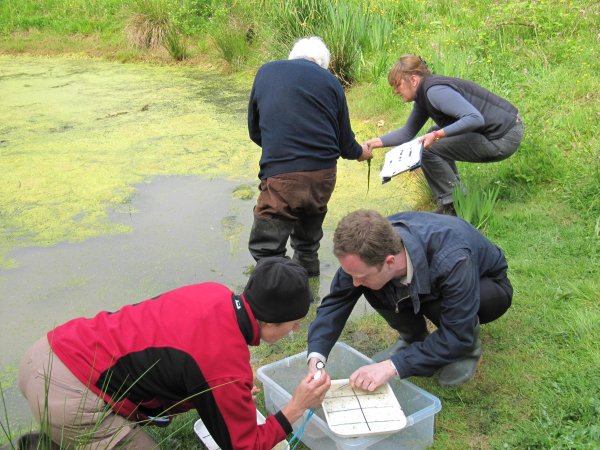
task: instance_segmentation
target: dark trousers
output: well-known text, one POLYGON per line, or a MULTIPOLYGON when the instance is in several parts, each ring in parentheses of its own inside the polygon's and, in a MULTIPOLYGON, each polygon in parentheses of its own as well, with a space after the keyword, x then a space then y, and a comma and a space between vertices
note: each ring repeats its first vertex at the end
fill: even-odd
MULTIPOLYGON (((398 313, 388 309, 375 309, 387 321, 390 326, 398 331, 403 338, 409 342, 423 340, 427 333, 425 317, 439 327, 442 310, 441 305, 443 299, 439 298, 432 299, 422 298, 420 311, 415 315, 412 302, 410 300, 400 303, 398 313)), ((480 279, 480 307, 478 313, 479 320, 481 324, 492 322, 502 316, 511 305, 513 292, 512 285, 504 272, 494 277, 485 277, 480 279)))
MULTIPOLYGON (((443 138, 436 141, 429 148, 423 150, 421 165, 424 175, 439 205, 448 204, 453 202, 452 194, 453 188, 460 181, 455 161, 474 162, 482 163, 499 161, 510 157, 517 149, 521 142, 523 134, 523 125, 520 120, 501 138, 494 140, 488 140, 484 135, 471 132, 443 138)), ((431 131, 440 127, 431 127, 431 131)))
POLYGON ((322 227, 327 211, 327 205, 336 183, 336 167, 313 171, 286 173, 270 177, 261 181, 259 188, 260 192, 254 211, 254 220, 249 240, 249 250, 255 260, 268 256, 285 256, 287 240, 290 239, 294 254, 293 259, 306 268, 310 275, 318 275, 319 271, 318 251, 323 234, 322 227))

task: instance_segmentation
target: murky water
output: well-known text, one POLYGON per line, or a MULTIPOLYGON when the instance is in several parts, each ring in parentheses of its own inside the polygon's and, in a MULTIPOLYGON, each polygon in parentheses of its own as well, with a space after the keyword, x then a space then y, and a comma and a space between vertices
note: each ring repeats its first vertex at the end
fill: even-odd
MULTIPOLYGON (((9 382, 21 355, 30 344, 56 325, 78 316, 90 316, 103 309, 112 310, 182 285, 203 281, 218 281, 236 289, 243 281, 242 270, 253 262, 245 249, 245 231, 251 218, 250 202, 232 198, 231 193, 236 184, 230 181, 208 180, 195 177, 166 177, 138 186, 129 208, 111 212, 110 220, 131 227, 132 232, 92 238, 79 243, 62 243, 49 247, 33 247, 17 249, 11 255, 18 263, 18 268, 2 271, 0 294, 2 301, 2 326, 0 330, 2 349, 0 360, 5 382, 9 382)), ((25 405, 19 401, 18 391, 14 386, 6 394, 12 419, 28 417, 25 405)))
MULTIPOLYGON (((254 263, 246 248, 255 199, 243 200, 233 194, 242 183, 255 189, 259 149, 248 142, 245 127, 246 90, 217 75, 185 69, 139 67, 92 61, 0 57, 0 212, 1 216, 0 267, 0 379, 12 425, 29 423, 29 413, 15 383, 17 365, 26 347, 55 326, 77 316, 91 316, 101 310, 112 310, 186 284, 204 281, 220 282, 238 291, 245 285, 247 267, 254 263)), ((331 251, 331 230, 325 230, 321 251, 322 268, 320 295, 325 295, 337 265, 331 251)), ((362 304, 357 313, 364 313, 367 307, 362 304)), ((3 408, 0 404, 0 420, 4 421, 3 408)))
MULTIPOLYGON (((131 227, 131 233, 94 237, 78 243, 61 243, 48 247, 27 247, 14 250, 11 255, 18 263, 18 268, 1 270, 0 292, 2 317, 0 362, 7 405, 12 422, 23 423, 29 416, 26 406, 13 382, 19 359, 28 346, 50 329, 74 317, 91 316, 104 309, 114 310, 125 304, 136 302, 183 285, 205 281, 220 282, 239 292, 244 286, 247 268, 254 262, 247 250, 247 241, 252 219, 253 200, 236 199, 232 193, 239 183, 226 180, 209 180, 198 177, 161 177, 137 186, 130 207, 111 211, 109 215, 111 221, 131 227)), ((321 249, 322 269, 320 295, 325 295, 337 265, 331 253, 331 232, 326 232, 321 249)))
POLYGON ((0 242, 0 264, 9 248, 26 245, 46 245, 65 240, 77 240, 124 229, 106 220, 106 205, 128 202, 134 185, 156 175, 195 175, 246 180, 255 179, 260 149, 247 138, 245 110, 248 96, 248 87, 218 74, 197 69, 118 64, 99 61, 72 59, 15 58, 0 56, 0 198, 3 238, 0 242))

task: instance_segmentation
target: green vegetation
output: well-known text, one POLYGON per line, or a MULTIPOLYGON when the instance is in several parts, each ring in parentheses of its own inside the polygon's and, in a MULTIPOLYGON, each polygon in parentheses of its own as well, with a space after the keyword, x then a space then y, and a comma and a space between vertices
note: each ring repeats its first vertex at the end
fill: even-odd
MULTIPOLYGON (((513 306, 503 319, 482 328, 484 355, 476 378, 463 388, 442 390, 432 378, 410 380, 442 399, 443 408, 436 418, 435 448, 518 449, 566 448, 593 449, 600 443, 600 351, 600 311, 597 300, 600 289, 600 146, 597 132, 600 109, 598 26, 600 4, 591 1, 547 0, 531 1, 379 0, 301 0, 290 2, 279 0, 144 0, 3 0, 0 4, 0 53, 40 55, 81 54, 114 60, 198 65, 202 61, 236 73, 236 81, 249 90, 253 72, 263 61, 285 57, 295 37, 319 33, 333 50, 333 71, 347 86, 353 125, 360 141, 399 127, 411 109, 391 93, 386 79, 387 69, 401 53, 419 53, 437 73, 471 79, 512 101, 519 109, 525 123, 525 138, 518 152, 506 161, 492 164, 458 164, 463 178, 477 182, 476 192, 493 193, 495 206, 485 223, 485 233, 506 252, 515 291, 513 306), (130 46, 126 31, 136 5, 154 6, 160 3, 168 8, 165 28, 177 33, 179 50, 171 53, 161 46, 148 49, 130 46)), ((181 155, 176 146, 160 150, 174 155, 169 159, 151 149, 131 163, 132 153, 102 153, 103 178, 114 181, 80 195, 76 185, 88 174, 80 169, 89 156, 58 155, 61 161, 47 159, 35 145, 30 155, 49 175, 62 174, 54 180, 43 178, 20 191, 10 188, 24 169, 16 166, 14 156, 0 154, 0 165, 8 180, 0 198, 1 255, 14 246, 84 237, 108 231, 100 212, 103 205, 126 201, 131 183, 151 174, 185 173, 193 156, 181 155), (89 199, 99 204, 80 222, 70 220, 89 199), (38 226, 48 207, 62 218, 44 227, 38 226), (56 198, 64 199, 69 211, 56 204, 56 198), (137 175, 124 175, 131 164, 137 175)), ((405 209, 428 209, 432 207, 418 172, 399 177, 382 187, 373 185, 366 195, 366 166, 342 161, 339 165, 339 180, 326 225, 331 229, 342 215, 358 207, 373 207, 385 214, 405 209), (407 193, 417 198, 408 204, 407 193)), ((369 354, 377 343, 390 343, 393 337, 378 317, 367 317, 351 324, 342 340, 369 354)), ((256 350, 252 358, 257 366, 305 349, 305 329, 293 340, 256 350)), ((254 149, 246 145, 231 163, 252 170, 254 149)), ((172 436, 167 447, 183 448, 195 439, 188 425, 181 430, 187 437, 172 436)), ((379 151, 374 168, 384 159, 379 151)), ((242 119, 237 134, 244 136, 242 119)), ((0 125, 0 148, 5 128, 0 125)), ((226 166, 213 169, 227 173, 226 166)))
POLYGON ((492 215, 497 202, 500 189, 498 185, 492 187, 488 189, 482 189, 477 182, 466 182, 466 179, 462 184, 454 187, 453 192, 454 206, 458 216, 466 220, 482 232, 492 215))
POLYGON ((156 48, 164 43, 167 35, 172 32, 169 3, 163 0, 137 0, 132 3, 131 9, 128 13, 127 24, 125 30, 128 42, 133 46, 144 49, 156 48))

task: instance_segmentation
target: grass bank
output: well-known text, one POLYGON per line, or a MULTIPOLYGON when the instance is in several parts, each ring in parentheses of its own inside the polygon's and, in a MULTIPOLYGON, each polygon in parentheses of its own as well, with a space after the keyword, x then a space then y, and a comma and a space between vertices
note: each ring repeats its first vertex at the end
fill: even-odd
MULTIPOLYGON (((295 36, 321 33, 335 52, 335 72, 346 84, 353 124, 360 140, 400 127, 411 109, 392 95, 385 79, 388 66, 402 53, 419 53, 439 73, 471 79, 512 101, 519 109, 525 122, 525 138, 519 151, 508 160, 493 164, 458 164, 462 174, 484 188, 499 187, 499 200, 484 232, 506 252, 515 291, 514 305, 504 318, 483 328, 484 357, 475 380, 458 389, 440 389, 432 378, 410 380, 442 399, 444 409, 437 417, 434 448, 514 449, 527 448, 596 448, 600 438, 600 353, 596 347, 600 339, 598 295, 600 288, 600 156, 597 132, 600 109, 598 22, 600 7, 597 2, 560 0, 520 1, 381 1, 343 0, 286 2, 274 0, 217 1, 83 0, 6 0, 0 3, 0 52, 7 54, 60 55, 73 54, 126 62, 209 66, 231 74, 249 88, 254 70, 264 61, 285 56, 295 36), (156 19, 165 19, 165 12, 156 6, 166 7, 166 23, 186 48, 187 56, 179 61, 171 43, 147 46, 128 42, 127 28, 134 14, 151 11, 156 19)), ((420 185, 407 175, 398 178, 366 197, 365 169, 340 162, 341 179, 330 207, 329 225, 359 204, 390 213, 407 208, 429 208, 425 194, 413 205, 400 204, 398 194, 420 185)), ((368 353, 393 339, 377 316, 352 323, 342 338, 354 347, 368 353)), ((36 203, 7 214, 2 197, 2 240, 19 231, 34 243, 37 235, 23 218, 37 211, 36 203)), ((305 349, 304 332, 295 340, 258 350, 253 357, 257 366, 305 349)), ((186 426, 182 436, 168 436, 168 447, 183 448, 195 439, 186 426)), ((373 167, 383 159, 379 153, 373 167)))

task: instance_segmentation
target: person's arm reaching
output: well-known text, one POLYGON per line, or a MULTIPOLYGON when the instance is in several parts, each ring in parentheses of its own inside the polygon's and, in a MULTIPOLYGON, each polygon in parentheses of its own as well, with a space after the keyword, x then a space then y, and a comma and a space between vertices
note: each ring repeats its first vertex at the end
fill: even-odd
POLYGON ((485 124, 485 120, 480 112, 459 93, 450 87, 443 85, 437 85, 430 88, 427 92, 427 96, 432 105, 447 116, 457 119, 455 122, 443 128, 444 136, 453 136, 463 134, 477 129, 485 124))
POLYGON ((369 391, 373 391, 388 382, 390 379, 398 374, 396 368, 390 359, 377 363, 366 365, 353 372, 349 378, 349 382, 352 387, 369 391))
POLYGON ((304 413, 307 409, 316 408, 320 406, 330 386, 331 382, 330 377, 323 371, 320 377, 316 378, 312 375, 308 375, 297 385, 291 400, 280 410, 291 424, 298 420, 304 413))
POLYGON ((317 310, 317 317, 310 323, 308 335, 309 374, 316 372, 315 364, 320 358, 312 358, 313 354, 317 354, 323 358, 327 358, 331 349, 339 337, 351 312, 363 291, 362 288, 355 287, 352 283, 352 278, 340 268, 336 273, 332 281, 330 293, 324 298, 317 310))
POLYGON ((292 430, 292 424, 302 416, 307 409, 318 407, 321 403, 330 385, 330 377, 325 374, 315 381, 312 377, 305 377, 298 385, 293 394, 292 398, 281 410, 267 418, 265 423, 257 426, 256 415, 256 406, 252 397, 252 380, 231 379, 225 378, 218 380, 213 388, 196 395, 192 401, 208 430, 215 441, 223 450, 243 450, 271 448, 286 437, 292 430))
POLYGON ((403 127, 376 138, 369 139, 364 143, 371 149, 375 148, 396 146, 409 141, 414 138, 429 118, 426 111, 416 104, 414 104, 412 111, 403 127))
POLYGON ((338 109, 337 118, 337 124, 339 131, 339 145, 341 157, 345 159, 362 161, 370 159, 365 151, 365 148, 358 143, 355 138, 355 135, 352 129, 345 94, 340 84, 336 93, 337 97, 337 105, 338 109))

